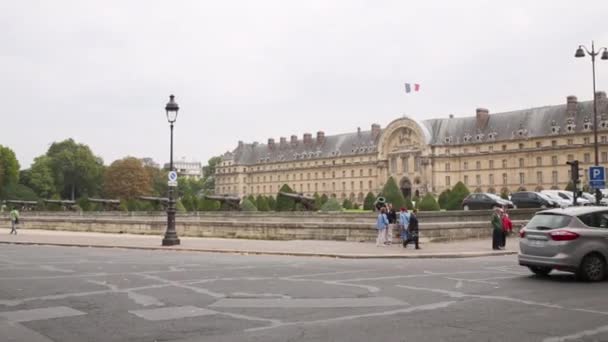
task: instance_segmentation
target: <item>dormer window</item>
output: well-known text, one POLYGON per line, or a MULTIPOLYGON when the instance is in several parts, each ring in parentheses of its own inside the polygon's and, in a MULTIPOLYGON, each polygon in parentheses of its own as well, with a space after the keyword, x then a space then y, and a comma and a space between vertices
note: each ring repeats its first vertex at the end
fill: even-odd
POLYGON ((466 143, 470 142, 472 137, 471 136, 471 135, 467 133, 467 135, 466 133, 463 139, 464 142, 466 143))
POLYGON ((448 144, 452 143, 452 137, 450 136, 446 137, 445 136, 444 141, 447 145, 448 144))
POLYGON ((496 132, 492 132, 488 134, 488 140, 491 140, 492 141, 496 139, 497 134, 496 132))
POLYGON ((477 142, 481 142, 483 139, 484 135, 480 133, 481 134, 477 134, 475 139, 476 139, 477 142))

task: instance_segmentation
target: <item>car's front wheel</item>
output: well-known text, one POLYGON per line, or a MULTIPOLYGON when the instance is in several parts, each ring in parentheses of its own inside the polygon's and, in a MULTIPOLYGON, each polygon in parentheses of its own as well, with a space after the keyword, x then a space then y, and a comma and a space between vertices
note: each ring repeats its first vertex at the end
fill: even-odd
POLYGON ((596 253, 592 253, 584 257, 577 273, 577 276, 583 280, 592 282, 604 280, 606 276, 606 262, 602 256, 596 253))
POLYGON ((548 267, 534 266, 528 266, 531 272, 538 276, 547 276, 552 270, 553 269, 548 267))

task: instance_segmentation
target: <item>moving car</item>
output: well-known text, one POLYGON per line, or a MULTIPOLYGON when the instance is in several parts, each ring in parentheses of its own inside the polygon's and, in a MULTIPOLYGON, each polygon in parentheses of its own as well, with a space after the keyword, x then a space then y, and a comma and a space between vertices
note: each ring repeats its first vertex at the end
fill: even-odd
POLYGON ((516 208, 546 208, 561 207, 561 205, 548 197, 540 193, 534 192, 522 191, 524 192, 517 192, 512 194, 510 199, 516 208))
POLYGON ((462 205, 463 210, 475 210, 492 209, 498 207, 502 208, 503 207, 510 208, 514 207, 512 202, 504 199, 494 194, 490 193, 472 193, 463 200, 462 205))
POLYGON ((574 273, 581 279, 591 281, 599 281, 604 279, 608 273, 608 208, 597 206, 589 206, 587 207, 572 207, 564 209, 552 209, 539 212, 520 231, 520 252, 518 256, 519 264, 527 267, 535 274, 545 276, 555 269, 574 273))

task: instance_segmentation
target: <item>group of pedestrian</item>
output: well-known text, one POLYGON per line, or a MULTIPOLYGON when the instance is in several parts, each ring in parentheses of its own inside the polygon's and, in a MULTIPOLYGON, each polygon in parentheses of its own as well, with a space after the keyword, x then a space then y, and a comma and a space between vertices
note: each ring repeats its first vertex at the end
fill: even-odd
POLYGON ((506 238, 512 231, 513 226, 508 214, 504 209, 500 208, 496 208, 493 214, 491 219, 492 231, 492 246, 493 250, 500 250, 506 248, 506 238))
POLYGON ((398 215, 396 211, 389 202, 386 207, 381 207, 377 219, 376 227, 378 234, 376 242, 376 246, 391 246, 393 239, 393 231, 397 226, 399 229, 403 248, 407 248, 407 245, 411 242, 415 243, 415 249, 420 249, 419 244, 419 231, 417 215, 417 211, 415 208, 412 212, 408 212, 407 208, 401 208, 398 215))

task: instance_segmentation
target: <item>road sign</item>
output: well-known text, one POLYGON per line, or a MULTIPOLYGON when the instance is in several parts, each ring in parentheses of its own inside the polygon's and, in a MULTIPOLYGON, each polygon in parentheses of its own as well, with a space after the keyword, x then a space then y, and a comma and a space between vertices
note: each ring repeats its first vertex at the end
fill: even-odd
POLYGON ((173 181, 177 181, 178 176, 176 171, 170 171, 168 174, 168 179, 170 182, 173 181))
POLYGON ((590 188, 595 189, 604 189, 606 186, 606 174, 605 167, 601 166, 591 166, 589 169, 589 182, 590 188))
POLYGON ((177 187, 178 183, 175 179, 175 181, 170 181, 172 180, 168 181, 168 186, 171 187, 177 187))

